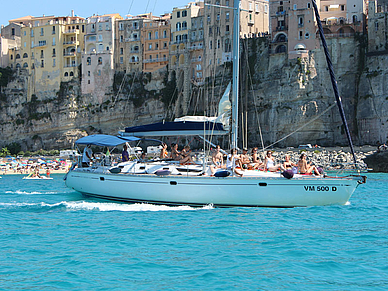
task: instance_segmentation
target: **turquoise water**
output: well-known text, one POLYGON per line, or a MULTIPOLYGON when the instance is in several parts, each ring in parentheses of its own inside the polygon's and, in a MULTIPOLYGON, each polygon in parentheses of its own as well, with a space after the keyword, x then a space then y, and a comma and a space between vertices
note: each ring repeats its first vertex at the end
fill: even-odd
POLYGON ((359 187, 347 206, 338 206, 284 209, 252 208, 239 208, 219 209, 210 207, 196 208, 114 203, 107 201, 87 198, 65 187, 61 175, 53 175, 53 181, 23 180, 21 176, 4 176, 0 181, 0 290, 275 290, 388 290, 388 203, 387 198, 388 174, 368 174, 368 184, 359 187))

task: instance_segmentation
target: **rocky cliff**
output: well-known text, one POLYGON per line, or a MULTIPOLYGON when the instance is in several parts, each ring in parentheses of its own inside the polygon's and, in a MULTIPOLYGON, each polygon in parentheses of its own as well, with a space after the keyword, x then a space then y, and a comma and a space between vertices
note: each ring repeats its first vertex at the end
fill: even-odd
MULTIPOLYGON (((74 140, 85 134, 98 133, 115 134, 126 126, 157 122, 172 116, 171 112, 167 112, 169 103, 173 105, 172 110, 182 107, 181 100, 175 98, 175 80, 169 82, 167 71, 162 71, 155 74, 129 75, 122 81, 124 76, 116 73, 114 84, 107 84, 109 93, 97 99, 92 95, 81 96, 79 79, 66 83, 62 83, 59 90, 46 91, 32 96, 28 92, 29 76, 22 71, 15 74, 1 90, 0 106, 1 132, 0 147, 15 142, 19 143, 24 151, 28 150, 69 148, 74 140)), ((308 58, 289 60, 286 54, 269 54, 269 42, 264 38, 244 40, 241 61, 241 102, 240 107, 248 124, 243 126, 247 129, 248 146, 261 145, 259 127, 261 129, 265 145, 271 144, 285 137, 292 132, 296 133, 279 142, 277 146, 294 146, 305 143, 311 143, 325 146, 347 144, 337 107, 332 107, 335 101, 324 54, 321 49, 310 51, 308 58)), ((353 139, 356 144, 374 144, 378 141, 385 142, 388 134, 387 86, 388 66, 388 58, 384 55, 367 56, 364 41, 360 36, 353 38, 332 38, 328 40, 340 91, 353 139)), ((206 89, 207 94, 201 101, 215 104, 223 91, 206 89)), ((219 86, 225 87, 227 82, 225 77, 221 77, 219 86)), ((227 67, 217 72, 230 72, 230 66, 227 67)), ((190 103, 199 103, 195 98, 190 103)))

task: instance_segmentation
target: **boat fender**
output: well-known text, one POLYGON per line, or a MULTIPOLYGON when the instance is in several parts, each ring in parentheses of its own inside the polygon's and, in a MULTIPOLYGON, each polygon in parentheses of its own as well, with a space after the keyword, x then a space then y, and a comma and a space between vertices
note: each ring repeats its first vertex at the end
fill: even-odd
POLYGON ((213 175, 216 177, 226 177, 230 175, 230 172, 225 170, 221 170, 223 171, 218 171, 213 175))
POLYGON ((295 173, 291 170, 286 170, 282 172, 282 174, 285 178, 289 179, 293 178, 294 174, 295 173))
POLYGON ((117 174, 121 172, 121 168, 116 167, 114 168, 109 169, 110 172, 114 174, 117 174))
POLYGON ((171 174, 171 171, 167 170, 157 170, 155 173, 156 175, 161 176, 166 176, 171 174))
POLYGON ((294 166, 293 168, 292 166, 292 170, 293 174, 297 174, 298 172, 298 168, 294 166))

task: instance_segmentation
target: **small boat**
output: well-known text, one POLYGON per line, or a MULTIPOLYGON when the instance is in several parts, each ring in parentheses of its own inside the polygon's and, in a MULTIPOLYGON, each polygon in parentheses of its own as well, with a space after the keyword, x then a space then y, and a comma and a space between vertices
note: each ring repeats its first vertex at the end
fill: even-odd
POLYGON ((53 178, 45 176, 32 176, 32 174, 28 174, 30 175, 23 177, 23 179, 30 180, 52 180, 53 178))

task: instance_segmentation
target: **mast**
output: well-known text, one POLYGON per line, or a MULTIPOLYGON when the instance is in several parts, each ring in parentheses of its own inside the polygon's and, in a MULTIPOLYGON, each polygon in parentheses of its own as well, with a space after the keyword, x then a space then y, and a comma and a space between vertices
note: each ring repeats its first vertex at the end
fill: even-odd
POLYGON ((318 11, 316 0, 311 0, 313 5, 314 10, 318 26, 318 28, 325 54, 328 67, 335 96, 336 100, 345 130, 353 158, 354 159, 355 167, 357 167, 357 162, 352 141, 348 126, 345 115, 342 103, 337 84, 331 60, 324 34, 322 25, 318 11))
POLYGON ((231 148, 237 148, 238 124, 238 102, 239 80, 239 51, 240 29, 240 0, 234 0, 234 9, 233 44, 233 50, 232 54, 233 64, 233 74, 232 81, 233 79, 232 102, 232 129, 231 148))

